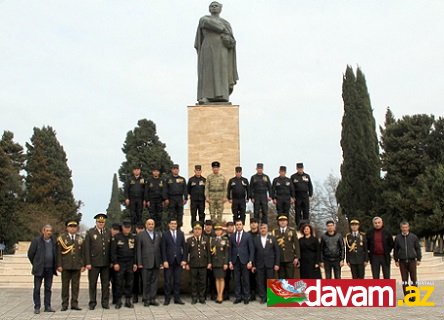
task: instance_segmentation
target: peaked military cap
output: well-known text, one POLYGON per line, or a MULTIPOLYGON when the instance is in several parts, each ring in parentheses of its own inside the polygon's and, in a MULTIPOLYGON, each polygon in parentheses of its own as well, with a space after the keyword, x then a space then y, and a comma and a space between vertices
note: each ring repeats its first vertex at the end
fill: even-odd
POLYGON ((100 213, 96 215, 95 214, 94 219, 99 222, 103 222, 107 219, 107 215, 103 213, 100 213))
POLYGON ((213 161, 211 165, 213 169, 215 167, 219 168, 220 166, 220 162, 216 161, 214 161, 214 163, 213 161))

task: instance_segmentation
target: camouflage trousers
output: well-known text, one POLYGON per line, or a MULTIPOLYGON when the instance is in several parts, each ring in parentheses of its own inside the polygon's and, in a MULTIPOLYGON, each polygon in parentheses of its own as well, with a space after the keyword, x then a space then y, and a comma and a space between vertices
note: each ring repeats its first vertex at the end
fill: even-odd
POLYGON ((224 200, 223 194, 221 195, 210 195, 211 201, 209 205, 209 208, 211 219, 214 223, 220 223, 222 222, 222 218, 224 207, 223 198, 224 200))

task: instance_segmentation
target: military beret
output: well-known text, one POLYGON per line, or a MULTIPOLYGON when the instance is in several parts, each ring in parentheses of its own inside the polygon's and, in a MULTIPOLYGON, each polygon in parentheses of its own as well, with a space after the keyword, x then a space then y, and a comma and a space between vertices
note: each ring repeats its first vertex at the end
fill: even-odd
POLYGON ((120 230, 121 226, 121 224, 119 223, 113 223, 111 226, 112 229, 116 230, 120 230))
POLYGON ((263 169, 263 165, 264 167, 263 163, 257 163, 256 168, 259 169, 263 169))
POLYGON ((103 213, 100 213, 96 215, 95 214, 94 219, 99 222, 103 222, 107 219, 107 215, 103 213))
POLYGON ((73 219, 70 219, 65 222, 65 226, 73 226, 77 227, 78 225, 78 221, 73 219))
POLYGON ((288 220, 288 217, 285 215, 279 215, 277 219, 278 221, 283 220, 288 220))
POLYGON ((360 224, 359 220, 355 219, 351 220, 350 223, 351 225, 356 224, 360 225, 358 224, 360 224))
POLYGON ((236 167, 235 168, 235 172, 242 172, 242 167, 238 166, 236 167))
POLYGON ((213 223, 212 220, 205 220, 205 225, 211 225, 212 227, 213 223))
POLYGON ((173 164, 172 167, 172 169, 179 169, 179 164, 173 164))
POLYGON ((202 168, 202 166, 200 165, 195 165, 195 170, 201 170, 202 168))
POLYGON ((202 229, 202 223, 200 221, 196 221, 195 223, 194 221, 193 228, 193 229, 198 228, 198 229, 202 229))
POLYGON ((211 163, 212 168, 216 167, 219 168, 220 166, 220 162, 216 161, 215 161, 211 163))
POLYGON ((258 219, 256 218, 251 218, 250 220, 250 224, 253 223, 258 223, 258 219))
POLYGON ((304 168, 304 167, 303 163, 297 163, 296 166, 298 168, 304 168))
POLYGON ((122 226, 125 227, 131 227, 131 225, 132 225, 130 220, 126 219, 122 221, 122 226))
POLYGON ((280 166, 279 172, 280 171, 285 171, 286 173, 287 169, 286 166, 280 166))

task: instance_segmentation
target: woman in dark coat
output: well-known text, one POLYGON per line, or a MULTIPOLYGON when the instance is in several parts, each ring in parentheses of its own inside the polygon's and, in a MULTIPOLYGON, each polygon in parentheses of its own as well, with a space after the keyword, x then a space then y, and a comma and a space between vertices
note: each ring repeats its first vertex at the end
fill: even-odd
POLYGON ((311 225, 307 224, 301 227, 301 232, 303 235, 303 237, 299 239, 300 251, 301 258, 300 259, 300 275, 301 279, 321 279, 320 264, 320 244, 317 238, 313 234, 313 229, 311 225))

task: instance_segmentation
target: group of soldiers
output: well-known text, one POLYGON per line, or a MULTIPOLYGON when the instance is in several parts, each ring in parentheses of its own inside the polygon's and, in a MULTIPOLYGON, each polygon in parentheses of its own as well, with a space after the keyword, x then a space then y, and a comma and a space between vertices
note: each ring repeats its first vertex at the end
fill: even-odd
POLYGON ((220 172, 221 165, 217 160, 211 163, 212 173, 206 178, 202 176, 202 165, 195 165, 194 175, 187 182, 185 178, 179 175, 179 165, 174 164, 169 175, 164 178, 161 177, 159 168, 154 168, 150 177, 146 179, 141 175, 141 166, 137 164, 133 166, 132 175, 124 185, 125 203, 130 209, 132 224, 135 225, 141 222, 143 209, 148 208, 149 217, 153 219, 158 227, 161 226, 163 208, 168 210, 169 218, 173 217, 177 220, 179 229, 183 223, 183 208, 190 198, 191 226, 197 221, 204 222, 205 218, 205 203, 209 204, 210 217, 213 222, 222 222, 222 216, 225 202, 230 201, 234 221, 240 218, 245 225, 246 204, 251 200, 254 207, 253 217, 264 223, 268 223, 268 205, 271 200, 276 206, 277 212, 288 217, 291 204, 295 204, 295 218, 297 227, 302 220, 309 220, 309 200, 313 193, 313 186, 310 176, 304 172, 304 163, 296 163, 297 172, 290 177, 286 176, 287 167, 281 166, 279 170, 279 176, 271 180, 263 171, 263 163, 258 163, 256 167, 256 174, 251 177, 250 181, 242 175, 242 167, 235 167, 235 176, 228 181, 220 172))
POLYGON ((194 222, 191 236, 186 238, 175 217, 171 217, 166 231, 162 232, 155 230, 155 221, 149 217, 143 225, 137 225, 135 233, 130 220, 124 220, 119 228, 113 227, 110 231, 105 226, 107 215, 101 213, 95 216, 96 226, 86 232, 85 239, 78 232, 78 221, 72 220, 66 221, 66 232, 53 239, 51 226, 45 226, 40 237, 34 239, 28 252, 35 278, 34 299, 35 313, 40 313, 40 285, 45 281, 45 312, 55 312, 51 305, 51 293, 52 277, 59 272, 62 277, 62 311, 67 310, 70 302, 72 310, 81 310, 78 301, 80 276, 83 271, 88 270, 89 291, 89 309, 94 310, 97 304, 97 282, 99 275, 101 280, 101 305, 105 310, 110 308, 110 282, 112 282, 113 302, 118 310, 123 304, 128 308, 133 308, 141 292, 144 306, 159 306, 157 299, 159 273, 164 270, 164 305, 169 305, 173 298, 175 304, 185 304, 181 298, 182 271, 189 270, 192 304, 201 303, 205 305, 208 293, 217 304, 229 299, 230 280, 234 275, 234 303, 248 303, 257 297, 260 303, 266 303, 266 280, 276 278, 321 278, 320 268, 324 268, 326 278, 341 278, 341 270, 345 261, 350 268, 354 279, 364 279, 366 265, 370 261, 373 278, 379 279, 381 267, 385 278, 390 278, 390 254, 394 249, 394 259, 401 272, 405 295, 409 277, 415 286, 417 282, 416 266, 421 262, 421 250, 418 238, 410 231, 408 222, 401 222, 401 233, 393 240, 392 235, 383 228, 383 220, 379 217, 373 218, 373 228, 366 234, 359 230, 359 220, 353 219, 350 223, 350 232, 344 237, 336 231, 335 221, 327 221, 327 230, 319 239, 314 236, 313 227, 307 222, 303 222, 299 232, 288 225, 288 217, 284 214, 278 215, 278 228, 269 231, 268 224, 251 217, 249 232, 245 231, 243 221, 239 219, 226 224, 225 228, 220 224, 207 220, 204 225, 199 221, 194 222))

